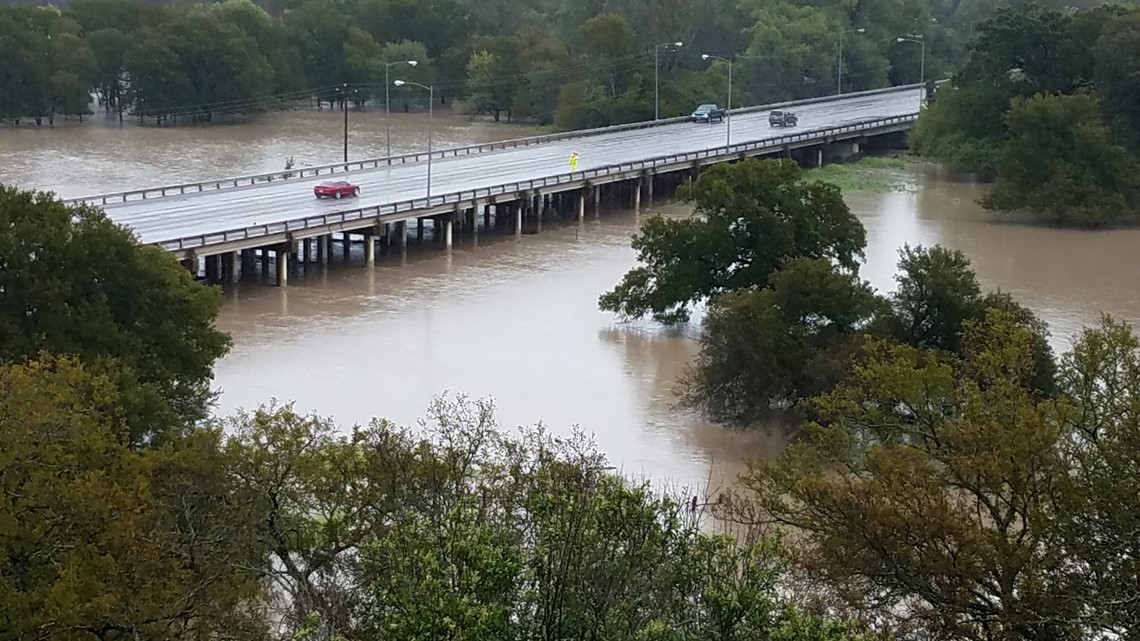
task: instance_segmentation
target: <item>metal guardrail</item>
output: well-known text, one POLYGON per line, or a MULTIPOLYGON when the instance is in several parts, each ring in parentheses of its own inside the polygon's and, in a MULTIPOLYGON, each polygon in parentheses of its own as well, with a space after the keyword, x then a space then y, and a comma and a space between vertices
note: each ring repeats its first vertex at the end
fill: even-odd
MULTIPOLYGON (((65 204, 87 203, 94 205, 105 205, 249 186, 296 179, 386 167, 427 161, 429 153, 421 152, 409 154, 337 163, 228 178, 109 193, 63 200, 65 204)), ((464 156, 566 140, 679 123, 685 121, 684 117, 664 119, 522 138, 503 141, 443 149, 430 153, 433 159, 464 156)), ((861 97, 916 90, 922 85, 914 84, 856 92, 839 95, 805 99, 732 109, 732 114, 741 114, 793 106, 824 103, 861 97)))
POLYGON ((819 129, 768 139, 697 151, 663 156, 584 171, 563 174, 442 195, 284 221, 233 229, 215 233, 198 235, 156 243, 164 249, 173 252, 190 250, 221 244, 355 221, 387 215, 425 210, 444 205, 467 202, 499 195, 517 193, 561 184, 585 181, 595 178, 664 166, 690 163, 704 159, 739 155, 766 149, 782 147, 791 143, 820 140, 833 135, 867 131, 895 124, 912 123, 918 119, 917 114, 864 121, 854 124, 819 129))

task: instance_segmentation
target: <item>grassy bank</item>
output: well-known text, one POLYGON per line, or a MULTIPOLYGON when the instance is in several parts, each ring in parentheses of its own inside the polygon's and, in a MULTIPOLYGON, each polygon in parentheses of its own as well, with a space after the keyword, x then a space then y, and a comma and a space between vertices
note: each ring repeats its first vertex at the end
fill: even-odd
POLYGON ((867 156, 854 162, 828 164, 821 168, 809 170, 807 174, 809 178, 835 184, 845 191, 889 192, 911 191, 914 187, 905 170, 915 161, 905 156, 867 156))

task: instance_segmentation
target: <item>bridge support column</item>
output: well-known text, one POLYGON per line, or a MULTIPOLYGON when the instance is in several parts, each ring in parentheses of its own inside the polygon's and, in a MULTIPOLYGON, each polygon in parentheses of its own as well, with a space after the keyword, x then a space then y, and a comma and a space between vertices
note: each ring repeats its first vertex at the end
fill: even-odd
POLYGON ((198 274, 198 262, 196 258, 193 258, 180 261, 182 266, 194 277, 196 278, 198 274))
POLYGON ((634 183, 633 204, 633 208, 636 216, 640 214, 642 185, 642 179, 639 177, 634 183))
POLYGON ((647 183, 647 202, 650 207, 652 207, 654 202, 654 192, 655 174, 649 174, 646 181, 647 183))
POLYGON ((205 276, 207 281, 214 282, 218 282, 220 275, 220 255, 212 255, 205 258, 205 276))
POLYGON ((517 240, 521 241, 521 239, 523 228, 523 210, 525 201, 520 201, 510 205, 510 207, 514 209, 514 232, 517 240))
POLYGON ((276 251, 277 285, 281 287, 286 286, 288 281, 289 261, 290 252, 286 249, 280 249, 276 251))
POLYGON ((417 218, 417 240, 422 241, 424 237, 424 218, 417 218))
POLYGON ((350 258, 351 246, 352 242, 351 235, 347 232, 342 232, 342 242, 343 258, 345 262, 348 262, 350 258))
POLYGON ((594 209, 594 220, 600 220, 601 198, 601 185, 595 185, 593 189, 594 209))
POLYGON ((241 278, 248 278, 255 274, 256 268, 256 259, 255 250, 249 249, 241 250, 241 278))
POLYGON ((453 218, 449 216, 442 221, 443 231, 443 240, 445 249, 449 250, 452 248, 453 218))
POLYGON ((221 277, 223 282, 228 283, 233 283, 236 279, 236 252, 228 252, 220 256, 221 264, 221 277))
POLYGON ((541 232, 542 230, 543 217, 546 209, 546 203, 548 196, 539 194, 535 199, 535 207, 534 207, 536 223, 536 232, 541 232))
POLYGON ((468 213, 472 234, 477 246, 479 233, 479 214, 481 207, 480 201, 476 200, 472 202, 472 206, 468 213))
POLYGON ((393 236, 393 225, 390 223, 385 223, 383 230, 383 244, 390 247, 395 244, 395 240, 393 236))
POLYGON ((407 244, 407 220, 396 222, 398 238, 398 242, 402 253, 406 252, 407 244))
POLYGON ((263 278, 268 279, 270 268, 269 266, 270 256, 268 248, 261 248, 261 269, 263 278))
POLYGON ((363 234, 363 243, 365 258, 365 266, 370 268, 375 266, 375 246, 376 248, 375 238, 371 230, 366 230, 363 234))
POLYGON ((577 220, 580 225, 584 223, 585 215, 586 191, 583 190, 578 193, 577 202, 577 220))
POLYGON ((483 206, 483 212, 484 228, 489 229, 491 225, 491 209, 492 205, 488 203, 483 206))
POLYGON ((816 168, 822 168, 824 161, 824 155, 822 147, 818 147, 816 151, 816 168))

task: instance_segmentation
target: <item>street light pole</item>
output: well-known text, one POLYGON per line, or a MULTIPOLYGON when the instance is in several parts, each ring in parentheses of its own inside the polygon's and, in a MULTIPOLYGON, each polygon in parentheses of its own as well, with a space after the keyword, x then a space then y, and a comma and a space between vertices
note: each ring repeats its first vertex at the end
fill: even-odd
POLYGON ((865 33, 865 27, 853 30, 847 30, 841 31, 839 38, 838 63, 837 72, 837 95, 841 95, 842 93, 843 58, 843 50, 844 36, 847 32, 860 33, 865 33))
POLYGON ((659 53, 662 47, 679 47, 684 46, 682 42, 657 44, 654 49, 655 61, 655 89, 654 96, 655 112, 654 121, 659 120, 659 53))
POLYGON ((397 80, 392 83, 396 86, 411 85, 420 87, 429 91, 429 115, 428 138, 427 183, 427 198, 431 197, 432 146, 432 142, 434 95, 434 85, 430 86, 410 81, 397 80))
POLYGON ((912 34, 905 37, 898 37, 896 42, 911 42, 920 44, 921 48, 920 57, 920 74, 919 105, 921 110, 925 88, 925 44, 924 37, 920 34, 912 34))
POLYGON ((347 82, 342 85, 344 119, 343 134, 343 162, 348 163, 348 97, 347 82))
POLYGON ((405 60, 401 61, 389 62, 385 63, 385 105, 386 109, 385 113, 386 137, 386 153, 387 157, 391 158, 390 135, 390 102, 389 71, 392 66, 398 64, 407 64, 414 67, 418 64, 416 60, 405 60))
POLYGON ((703 54, 701 58, 705 60, 712 59, 716 59, 726 62, 728 66, 728 93, 726 111, 726 146, 731 146, 731 117, 732 81, 732 60, 727 58, 709 54, 703 54))

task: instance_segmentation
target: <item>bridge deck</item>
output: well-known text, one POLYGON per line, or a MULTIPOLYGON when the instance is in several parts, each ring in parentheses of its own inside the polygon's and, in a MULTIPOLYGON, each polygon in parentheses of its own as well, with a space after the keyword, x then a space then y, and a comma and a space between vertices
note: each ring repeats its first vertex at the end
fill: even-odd
MULTIPOLYGON (((194 236, 415 199, 426 196, 427 162, 352 172, 340 175, 361 186, 360 198, 316 200, 311 186, 320 179, 296 179, 236 188, 105 205, 110 218, 135 230, 143 242, 156 243, 194 236)), ((668 154, 700 151, 725 146, 725 123, 711 124, 680 123, 551 142, 533 146, 433 160, 431 194, 436 196, 569 172, 568 157, 573 150, 579 153, 579 172, 668 154)), ((832 101, 798 106, 799 126, 789 129, 769 127, 766 110, 739 114, 732 117, 732 144, 737 144, 872 119, 915 114, 919 102, 915 89, 894 92, 838 98, 832 101)))

